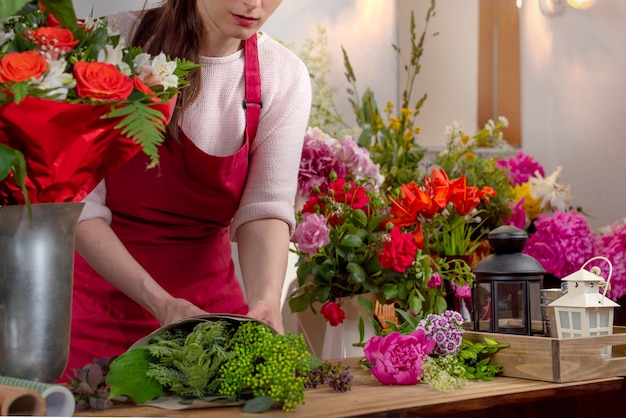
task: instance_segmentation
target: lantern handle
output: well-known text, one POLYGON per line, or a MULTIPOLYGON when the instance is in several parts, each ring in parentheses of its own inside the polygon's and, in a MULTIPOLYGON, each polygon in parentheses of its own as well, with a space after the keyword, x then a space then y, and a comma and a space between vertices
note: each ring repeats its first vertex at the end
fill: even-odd
MULTIPOLYGON (((603 260, 607 262, 609 267, 609 273, 605 283, 603 295, 602 303, 604 302, 604 298, 606 298, 606 294, 609 288, 609 283, 612 276, 612 270, 613 270, 611 261, 607 258, 603 256, 595 256, 586 261, 580 269, 584 269, 591 261, 598 260, 603 260)), ((594 272, 600 268, 596 266, 592 268, 591 272, 595 274, 599 274, 594 272)))

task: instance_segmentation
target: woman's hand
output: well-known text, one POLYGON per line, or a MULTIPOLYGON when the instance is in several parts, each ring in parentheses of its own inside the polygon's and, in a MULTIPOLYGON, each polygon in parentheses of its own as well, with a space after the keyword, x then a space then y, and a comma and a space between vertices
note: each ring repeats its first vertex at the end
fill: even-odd
POLYGON ((169 301, 165 302, 155 315, 161 326, 167 325, 192 316, 205 315, 209 313, 201 309, 185 299, 177 298, 171 298, 169 301))
POLYGON ((282 315, 279 307, 272 306, 271 304, 260 300, 259 302, 251 304, 247 316, 266 323, 279 333, 284 333, 284 329, 282 315))

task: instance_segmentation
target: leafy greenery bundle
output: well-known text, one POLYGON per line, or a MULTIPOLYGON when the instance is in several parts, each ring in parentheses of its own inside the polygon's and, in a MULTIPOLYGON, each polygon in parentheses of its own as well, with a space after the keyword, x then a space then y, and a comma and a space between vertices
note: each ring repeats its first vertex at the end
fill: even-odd
MULTIPOLYGON (((158 164, 157 146, 164 140, 165 127, 172 111, 174 98, 187 83, 184 77, 198 65, 185 60, 168 58, 162 53, 153 57, 138 48, 125 46, 124 40, 108 26, 106 18, 78 21, 71 0, 40 0, 45 9, 38 8, 37 3, 20 0, 7 0, 2 3, 0 46, 0 126, 4 134, 0 140, 0 180, 13 185, 9 189, 24 192, 23 201, 80 201, 90 190, 81 190, 78 196, 40 196, 34 190, 49 182, 49 189, 60 188, 61 181, 45 170, 52 165, 66 176, 63 181, 72 182, 73 174, 88 170, 90 177, 100 177, 85 187, 90 189, 103 178, 101 163, 112 164, 104 159, 102 140, 108 144, 130 140, 150 157, 149 168, 158 164), (71 146, 58 149, 63 141, 79 142, 84 136, 105 131, 89 141, 95 144, 86 154, 71 155, 71 146), (71 111, 71 126, 58 126, 59 115, 66 115, 71 111), (70 172, 69 160, 82 161, 84 165, 70 172), (46 160, 49 154, 65 157, 61 162, 46 160)), ((134 155, 126 150, 119 155, 119 160, 134 155)), ((3 204, 22 203, 21 199, 13 197, 17 202, 9 200, 3 204)), ((82 185, 71 188, 79 191, 82 185)))
POLYGON ((125 395, 140 404, 167 394, 180 396, 184 403, 191 403, 195 400, 226 403, 245 403, 244 412, 258 412, 269 409, 275 402, 280 402, 284 411, 293 411, 296 405, 303 402, 306 376, 309 371, 320 364, 309 352, 302 336, 276 334, 267 326, 254 321, 240 322, 218 320, 198 323, 192 327, 179 327, 159 333, 151 339, 145 347, 131 349, 117 358, 111 363, 106 382, 110 387, 110 397, 125 395))

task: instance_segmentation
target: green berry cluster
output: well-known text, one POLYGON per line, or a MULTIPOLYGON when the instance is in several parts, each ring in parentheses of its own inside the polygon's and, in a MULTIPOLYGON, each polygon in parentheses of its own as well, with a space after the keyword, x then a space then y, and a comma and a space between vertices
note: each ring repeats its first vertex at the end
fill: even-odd
POLYGON ((218 392, 225 395, 238 395, 246 389, 251 389, 254 396, 259 397, 268 396, 275 402, 283 402, 283 411, 294 411, 296 405, 304 403, 305 374, 309 371, 309 353, 304 339, 301 335, 283 334, 275 334, 267 327, 257 322, 248 322, 240 325, 227 347, 229 358, 220 368, 221 382, 218 392))

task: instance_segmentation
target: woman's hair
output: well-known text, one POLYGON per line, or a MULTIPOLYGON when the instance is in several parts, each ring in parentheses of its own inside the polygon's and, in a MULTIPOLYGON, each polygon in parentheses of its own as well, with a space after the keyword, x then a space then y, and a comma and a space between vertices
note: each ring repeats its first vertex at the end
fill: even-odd
MULTIPOLYGON (((141 46, 144 52, 154 55, 163 52, 170 57, 183 58, 195 62, 199 62, 199 53, 200 43, 204 33, 203 25, 196 7, 196 0, 164 0, 159 7, 148 9, 144 8, 141 20, 133 38, 132 45, 141 46)), ((178 138, 178 123, 181 117, 181 111, 188 107, 198 96, 200 88, 200 69, 196 68, 188 76, 189 86, 185 87, 179 95, 176 108, 167 130, 174 138, 178 138)))

